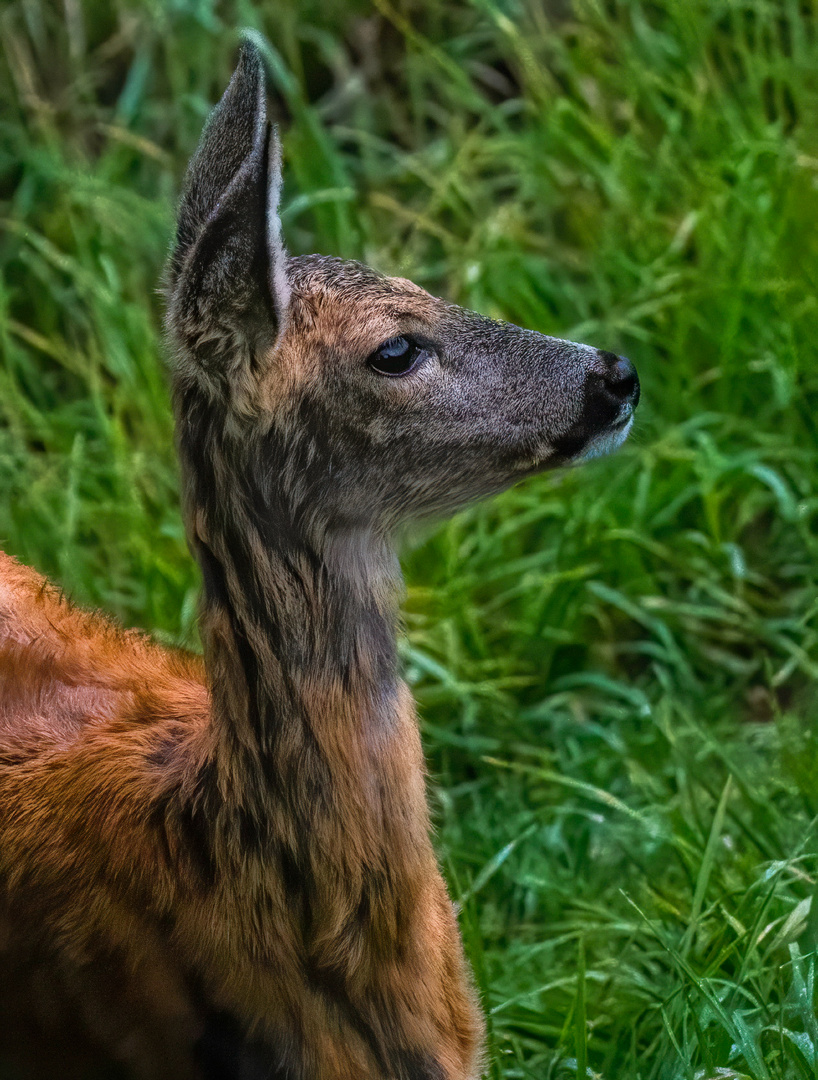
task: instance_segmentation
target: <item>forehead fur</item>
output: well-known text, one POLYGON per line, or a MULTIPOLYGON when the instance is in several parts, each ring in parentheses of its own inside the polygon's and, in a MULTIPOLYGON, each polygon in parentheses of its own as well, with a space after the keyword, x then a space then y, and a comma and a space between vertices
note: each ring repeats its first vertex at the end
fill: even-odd
POLYGON ((289 258, 287 265, 292 301, 291 316, 293 327, 301 335, 307 334, 343 352, 371 351, 383 341, 402 332, 430 330, 447 305, 407 279, 386 276, 364 264, 326 256, 310 255, 289 258))
POLYGON ((334 293, 340 298, 349 298, 361 290, 378 292, 389 279, 384 275, 371 267, 362 263, 337 257, 313 254, 288 257, 286 268, 291 287, 303 295, 316 294, 326 291, 334 293))

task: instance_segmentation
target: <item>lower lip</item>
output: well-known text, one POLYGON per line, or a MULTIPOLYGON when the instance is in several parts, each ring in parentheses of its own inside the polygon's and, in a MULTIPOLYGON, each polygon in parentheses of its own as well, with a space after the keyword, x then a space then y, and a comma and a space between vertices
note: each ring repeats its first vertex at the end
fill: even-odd
POLYGON ((628 408, 626 415, 614 422, 609 430, 614 432, 623 429, 631 423, 633 416, 633 409, 628 408))
POLYGON ((576 464, 593 458, 607 455, 620 447, 624 442, 629 432, 633 419, 631 414, 622 421, 612 426, 606 431, 598 435, 590 441, 582 453, 573 460, 576 464))

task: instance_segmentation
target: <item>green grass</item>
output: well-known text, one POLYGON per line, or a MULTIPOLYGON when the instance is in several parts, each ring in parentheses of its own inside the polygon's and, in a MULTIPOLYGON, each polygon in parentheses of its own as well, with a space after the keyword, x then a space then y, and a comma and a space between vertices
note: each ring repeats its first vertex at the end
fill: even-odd
POLYGON ((491 1025, 491 1079, 596 1076, 649 1080, 818 1077, 818 1020, 815 1009, 818 855, 818 361, 818 11, 812 0, 504 0, 241 3, 18 0, 0 13, 0 238, 0 538, 5 548, 59 580, 72 595, 172 641, 195 642, 195 577, 181 528, 156 289, 185 162, 231 70, 240 25, 266 33, 286 151, 285 231, 290 249, 358 257, 487 313, 629 354, 643 377, 643 401, 632 442, 612 459, 535 480, 461 516, 407 553, 406 668, 422 708, 441 852, 491 1025))

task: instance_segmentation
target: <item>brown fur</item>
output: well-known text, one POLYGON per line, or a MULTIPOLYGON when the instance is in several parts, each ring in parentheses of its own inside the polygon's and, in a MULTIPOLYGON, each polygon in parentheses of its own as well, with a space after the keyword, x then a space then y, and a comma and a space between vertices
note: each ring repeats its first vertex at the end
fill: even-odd
MULTIPOLYGON (((197 657, 157 648, 139 634, 122 632, 102 617, 75 610, 36 574, 4 555, 0 561, 0 672, 3 761, 15 766, 0 773, 4 825, 1 870, 15 923, 12 955, 36 956, 35 973, 46 962, 81 975, 62 988, 72 1013, 84 1008, 92 1034, 142 1076, 193 1076, 192 1046, 204 1023, 199 990, 214 1007, 232 1010, 260 1034, 312 1044, 305 1076, 349 1078, 373 1075, 367 1039, 321 989, 321 979, 348 979, 350 1000, 371 1003, 370 1022, 377 1027, 388 999, 399 998, 406 1012, 405 1036, 408 1046, 445 1043, 438 1057, 445 1076, 460 1077, 474 1054, 477 1018, 469 993, 462 997, 463 969, 454 921, 428 842, 420 747, 406 690, 395 704, 395 727, 374 745, 355 735, 361 724, 348 690, 318 683, 308 688, 314 736, 332 770, 334 812, 313 833, 317 882, 306 957, 304 917, 275 868, 257 850, 241 848, 240 827, 225 814, 223 844, 236 849, 215 852, 217 867, 208 866, 208 855, 187 847, 184 789, 211 755, 213 735, 202 663, 197 657), (370 895, 367 933, 359 933, 363 882, 377 876, 382 893, 370 895), (439 984, 438 1009, 429 1017, 420 1006, 439 984)), ((286 820, 280 831, 297 846, 286 820)))
POLYGON ((30 1077, 81 1076, 84 1061, 114 1058, 140 1080, 478 1080, 483 1028, 452 909, 430 842, 423 762, 413 701, 397 670, 396 627, 400 580, 393 535, 405 520, 447 512, 538 470, 619 444, 627 433, 639 388, 631 364, 608 354, 481 318, 355 263, 316 256, 289 258, 281 245, 276 205, 280 176, 278 145, 267 123, 263 73, 257 51, 249 45, 190 165, 168 277, 168 331, 175 357, 174 400, 188 534, 205 579, 200 620, 205 659, 166 649, 71 606, 33 571, 0 556, 0 984, 0 1006, 22 1024, 15 1048, 6 1025, 0 1049, 30 1077), (418 364, 394 376, 378 367, 395 340, 413 343, 418 364))

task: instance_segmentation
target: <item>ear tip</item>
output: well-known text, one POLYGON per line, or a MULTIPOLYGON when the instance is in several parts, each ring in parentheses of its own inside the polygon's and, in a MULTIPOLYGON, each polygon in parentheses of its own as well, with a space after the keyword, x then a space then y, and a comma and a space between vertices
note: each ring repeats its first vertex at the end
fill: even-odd
POLYGON ((261 48, 259 44, 257 31, 246 31, 243 35, 236 69, 236 73, 249 74, 263 79, 265 75, 265 67, 261 48))

